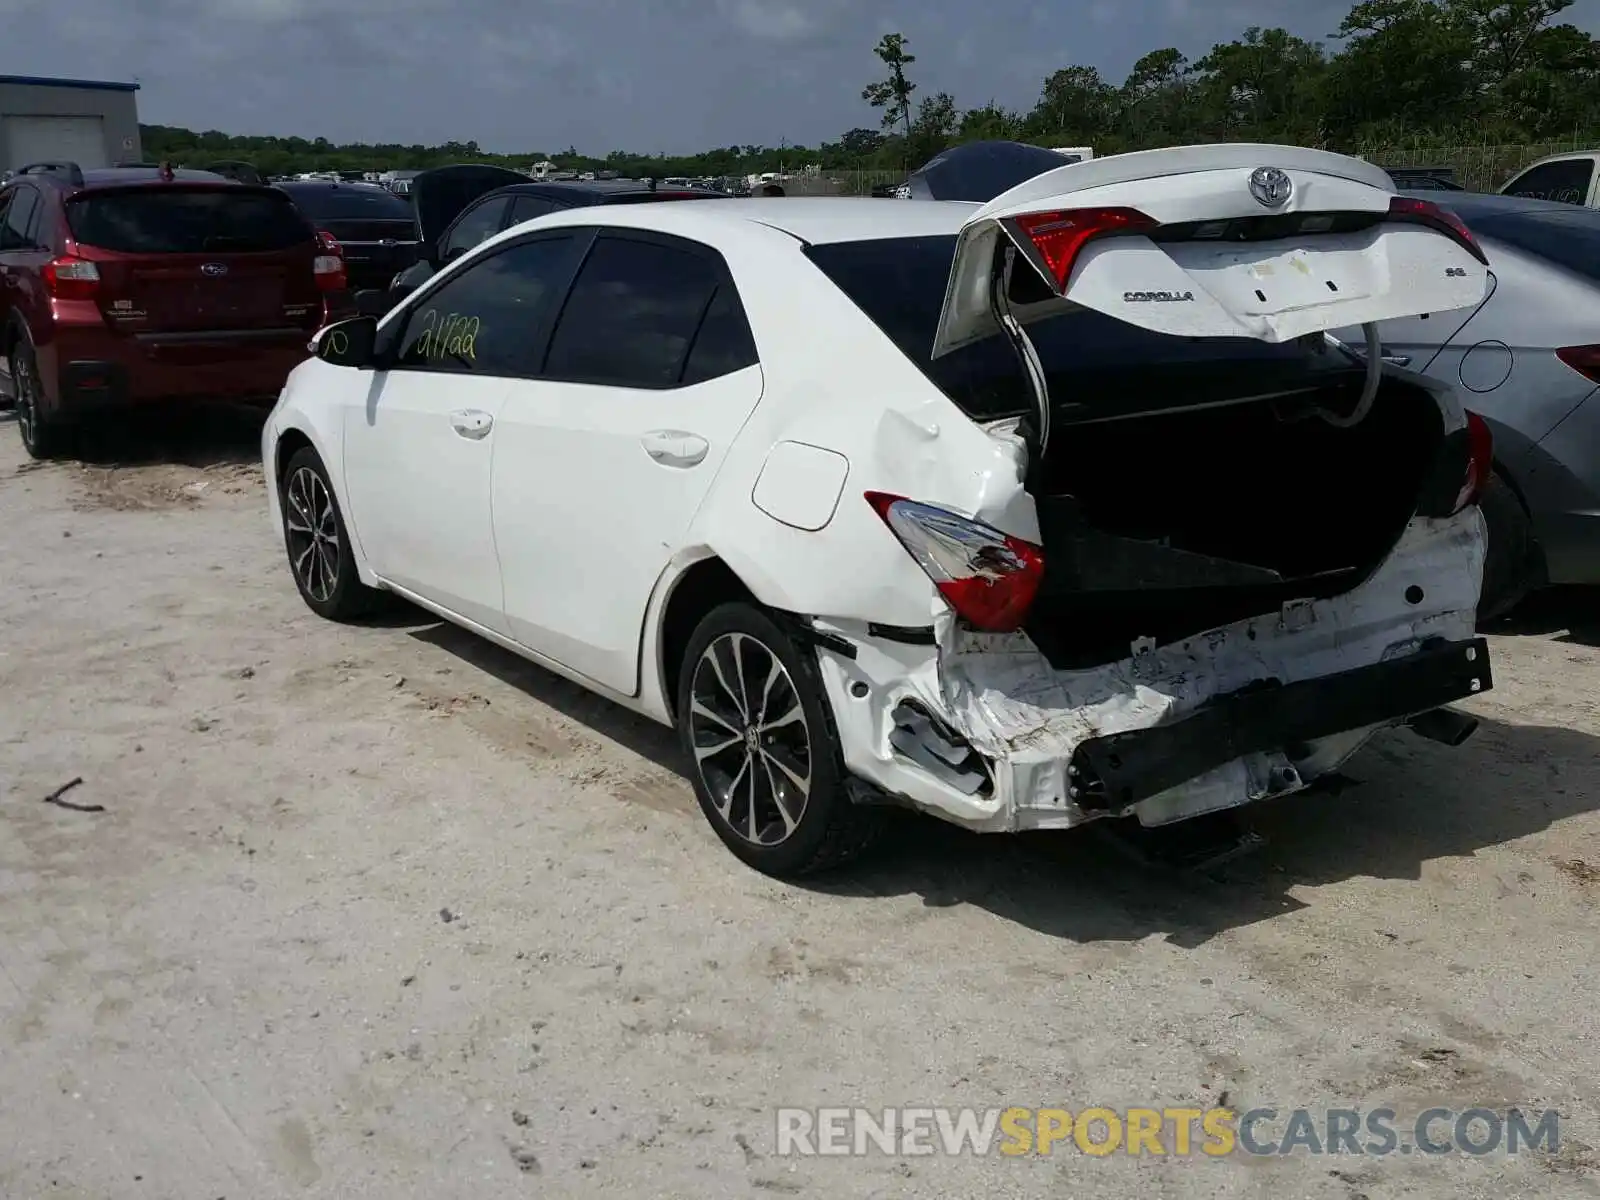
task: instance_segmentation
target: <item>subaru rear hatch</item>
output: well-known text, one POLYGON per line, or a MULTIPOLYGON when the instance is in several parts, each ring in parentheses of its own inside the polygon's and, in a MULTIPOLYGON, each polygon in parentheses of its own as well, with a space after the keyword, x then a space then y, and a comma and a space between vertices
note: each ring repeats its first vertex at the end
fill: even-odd
POLYGON ((271 188, 226 184, 170 182, 162 184, 90 189, 72 198, 65 209, 77 257, 93 263, 99 279, 93 293, 109 328, 130 334, 206 334, 284 329, 315 329, 323 317, 317 270, 327 265, 314 233, 286 196, 271 188))

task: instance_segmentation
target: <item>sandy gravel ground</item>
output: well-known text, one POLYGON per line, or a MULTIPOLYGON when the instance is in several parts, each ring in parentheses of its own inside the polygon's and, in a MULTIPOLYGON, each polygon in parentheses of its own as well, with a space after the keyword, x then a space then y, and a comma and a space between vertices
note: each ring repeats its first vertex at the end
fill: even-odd
POLYGON ((1600 1195, 1600 959, 1600 601, 1577 596, 1494 638, 1498 689, 1472 704, 1485 725, 1462 751, 1388 735, 1351 765, 1357 787, 1259 810, 1266 850, 1201 879, 1129 867, 1097 836, 986 840, 910 819, 888 849, 853 875, 798 888, 750 874, 720 847, 694 807, 668 734, 417 613, 361 629, 323 624, 301 606, 264 513, 250 425, 219 417, 220 427, 140 452, 155 462, 34 467, 0 423, 0 1196, 21 1200, 522 1197, 1305 1197, 1309 1200, 1600 1195), (1428 1106, 1452 1106, 1555 1105, 1565 1120, 1559 1154, 1503 1158, 1090 1159, 1067 1149, 1046 1158, 777 1159, 771 1110, 778 1105, 1428 1106), (71 811, 40 800, 78 776, 66 800, 104 812, 71 811))

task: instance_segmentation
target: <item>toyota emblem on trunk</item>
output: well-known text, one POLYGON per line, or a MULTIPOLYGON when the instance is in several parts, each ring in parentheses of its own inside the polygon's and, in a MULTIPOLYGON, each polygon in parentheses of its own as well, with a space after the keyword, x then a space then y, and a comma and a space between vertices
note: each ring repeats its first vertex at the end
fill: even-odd
POLYGON ((1249 177, 1248 186, 1251 195, 1263 206, 1271 208, 1281 207, 1287 203, 1293 194, 1293 182, 1283 170, 1275 167, 1261 167, 1254 170, 1249 177))
POLYGON ((200 267, 201 272, 206 275, 215 277, 224 275, 228 273, 228 266, 223 263, 205 263, 200 267))

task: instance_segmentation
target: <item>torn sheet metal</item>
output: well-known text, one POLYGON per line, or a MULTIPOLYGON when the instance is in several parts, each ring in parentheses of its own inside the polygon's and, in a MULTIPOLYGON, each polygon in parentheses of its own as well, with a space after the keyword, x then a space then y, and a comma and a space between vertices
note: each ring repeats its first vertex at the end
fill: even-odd
MULTIPOLYGON (((861 646, 855 661, 825 653, 824 669, 849 767, 878 786, 972 829, 995 830, 1068 827, 1092 818, 1072 801, 1069 759, 1088 738, 1152 727, 1183 718, 1211 699, 1268 678, 1288 683, 1326 676, 1408 653, 1429 638, 1456 640, 1472 637, 1485 548, 1483 519, 1474 507, 1446 520, 1414 519, 1383 565, 1360 586, 1337 597, 1298 603, 1160 647, 1144 643, 1119 662, 1092 669, 1061 671, 1054 669, 1025 634, 987 635, 960 629, 947 611, 933 620, 937 646, 886 646, 856 630, 837 630, 861 646), (909 698, 926 707, 992 762, 993 795, 963 794, 896 752, 891 742, 895 704, 909 698), (1423 593, 1416 604, 1406 597, 1416 587, 1423 593)), ((1376 726, 1322 738, 1297 749, 1294 761, 1281 752, 1247 755, 1138 804, 1131 810, 1146 825, 1160 824, 1299 790, 1340 765, 1376 731, 1376 726)))

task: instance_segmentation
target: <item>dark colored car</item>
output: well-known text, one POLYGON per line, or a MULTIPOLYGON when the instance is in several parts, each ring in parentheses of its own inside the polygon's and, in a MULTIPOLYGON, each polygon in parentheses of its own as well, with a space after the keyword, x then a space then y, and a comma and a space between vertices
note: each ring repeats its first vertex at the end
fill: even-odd
MULTIPOLYGON (((596 205, 728 198, 726 194, 705 189, 656 187, 640 181, 534 181, 516 172, 486 165, 459 165, 424 172, 412 179, 410 191, 420 245, 417 262, 394 278, 381 305, 385 307, 414 290, 447 263, 506 228, 563 209, 596 205)), ((363 297, 363 307, 381 307, 363 297)))
POLYGON ((0 358, 4 358, 25 448, 37 459, 62 453, 73 425, 96 414, 155 401, 215 398, 272 403, 291 369, 306 357, 308 338, 325 321, 352 311, 342 259, 325 244, 285 194, 273 188, 236 182, 212 172, 139 167, 83 171, 70 162, 26 166, 0 188, 0 358))
POLYGON ((1432 168, 1426 167, 1402 167, 1398 168, 1384 168, 1393 181, 1397 189, 1419 191, 1443 191, 1460 192, 1466 189, 1456 181, 1454 169, 1447 167, 1432 168))
POLYGON ((290 181, 274 185, 291 198, 313 227, 332 236, 343 252, 350 289, 385 288, 395 275, 413 264, 418 258, 419 244, 412 205, 379 184, 320 181, 290 181))

